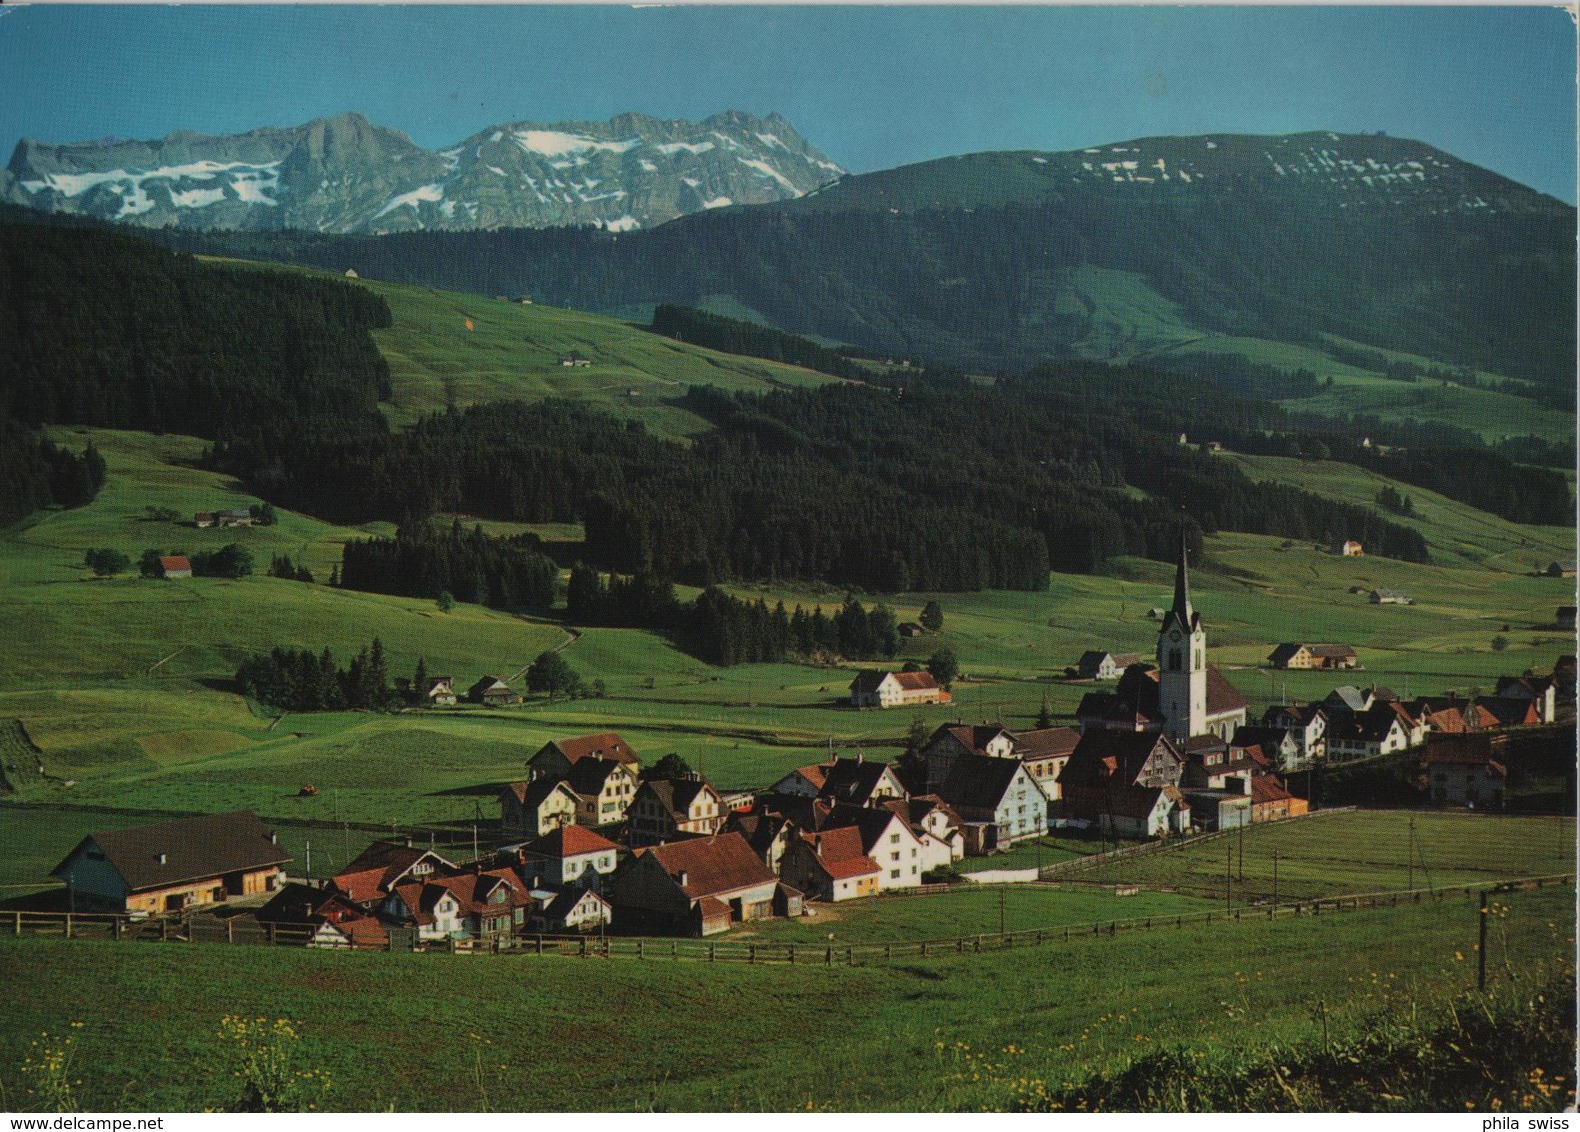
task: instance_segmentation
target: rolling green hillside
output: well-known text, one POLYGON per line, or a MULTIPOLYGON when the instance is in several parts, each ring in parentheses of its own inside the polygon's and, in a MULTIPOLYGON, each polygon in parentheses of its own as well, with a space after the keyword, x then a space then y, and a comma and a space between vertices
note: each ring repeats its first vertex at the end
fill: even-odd
MULTIPOLYGON (((445 615, 430 601, 377 596, 276 579, 94 580, 80 562, 87 547, 202 549, 237 540, 262 564, 284 552, 326 579, 342 542, 365 533, 282 511, 277 526, 238 531, 206 531, 146 517, 150 505, 180 514, 253 502, 222 477, 192 467, 200 441, 103 430, 55 430, 58 440, 93 440, 108 461, 109 478, 98 500, 78 510, 44 512, 0 535, 0 620, 26 628, 0 659, 0 718, 22 719, 52 774, 77 785, 32 787, 28 800, 155 810, 220 810, 245 805, 281 818, 425 824, 468 821, 548 738, 605 729, 620 730, 645 757, 676 751, 726 789, 758 787, 823 751, 827 739, 886 758, 896 754, 913 713, 853 712, 840 705, 853 670, 793 665, 707 666, 651 632, 592 628, 574 638, 552 620, 517 617, 464 604, 445 615), (287 717, 276 725, 225 687, 244 655, 274 646, 333 650, 343 661, 375 635, 383 639, 392 674, 410 673, 417 660, 466 684, 486 673, 513 676, 543 649, 557 646, 586 681, 603 680, 608 698, 396 715, 346 713, 287 717), (321 790, 314 799, 294 796, 309 781, 321 790)), ((1570 532, 1511 525, 1402 484, 1415 500, 1435 562, 1421 567, 1374 558, 1340 559, 1310 547, 1252 535, 1213 536, 1193 582, 1216 662, 1257 705, 1283 695, 1320 696, 1341 679, 1314 673, 1280 673, 1276 682, 1257 668, 1280 640, 1318 638, 1354 643, 1367 670, 1355 676, 1419 693, 1491 685, 1501 673, 1548 669, 1573 639, 1550 628, 1554 606, 1571 601, 1572 582, 1531 576, 1533 568, 1573 553, 1570 532), (1414 607, 1370 606, 1351 586, 1405 588, 1418 598, 1414 607)), ((1087 647, 1150 653, 1157 628, 1145 611, 1168 602, 1172 573, 1166 564, 1121 558, 1109 576, 1054 575, 1043 593, 901 594, 886 598, 904 621, 935 596, 946 611, 942 634, 903 642, 901 658, 922 660, 943 644, 957 651, 967 678, 956 685, 956 705, 915 712, 931 725, 955 718, 999 718, 1025 728, 1046 700, 1066 720, 1090 684, 1063 681, 1063 672, 1087 647)), ((1347 466, 1228 456, 1259 477, 1319 477, 1320 489, 1364 503, 1386 482, 1347 466)), ((834 610, 845 596, 835 587, 732 587, 743 596, 834 610)), ((558 540, 576 539, 576 527, 536 528, 558 540)))

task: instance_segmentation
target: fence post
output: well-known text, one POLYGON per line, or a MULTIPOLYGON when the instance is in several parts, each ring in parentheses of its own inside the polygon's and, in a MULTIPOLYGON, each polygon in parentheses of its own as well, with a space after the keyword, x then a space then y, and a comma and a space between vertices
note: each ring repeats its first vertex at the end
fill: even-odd
POLYGON ((226 927, 226 941, 229 945, 234 943, 234 920, 230 917, 225 921, 226 927))
POLYGON ((544 941, 543 937, 540 933, 536 938, 536 951, 537 955, 542 956, 544 953, 544 941))
POLYGON ((122 922, 121 918, 119 916, 112 918, 111 924, 112 940, 119 941, 121 936, 122 922))
POLYGON ((14 929, 13 934, 19 937, 22 933, 22 912, 18 910, 14 914, 14 929))
POLYGON ((755 962, 756 947, 755 944, 749 944, 748 951, 748 964, 754 964, 755 962))
POLYGON ((637 955, 639 959, 645 958, 645 939, 641 937, 638 937, 637 944, 637 955))
POLYGON ((67 912, 65 918, 64 927, 66 939, 72 939, 73 915, 71 912, 67 912))
POLYGON ((793 965, 795 962, 795 948, 793 944, 788 946, 788 961, 793 965))
POLYGON ((580 941, 580 957, 586 957, 588 953, 587 944, 587 940, 585 936, 583 936, 580 941))
POLYGON ((708 949, 708 961, 713 963, 716 959, 716 944, 710 941, 708 949))
POLYGON ((847 946, 847 965, 852 967, 854 962, 853 957, 853 948, 847 946))
POLYGON ((889 944, 885 944, 884 949, 884 957, 886 962, 892 959, 892 945, 889 944))
POLYGON ((1489 895, 1487 891, 1483 890, 1480 897, 1479 920, 1478 969, 1478 991, 1484 991, 1486 984, 1486 970, 1487 932, 1489 916, 1489 895))
MULTIPOLYGON (((161 919, 160 924, 161 933, 160 935, 161 941, 168 941, 169 935, 169 923, 168 919, 161 919)), ((271 943, 272 941, 272 929, 271 931, 271 943)))
POLYGON ((920 946, 920 950, 921 958, 927 958, 927 943, 924 939, 920 946))

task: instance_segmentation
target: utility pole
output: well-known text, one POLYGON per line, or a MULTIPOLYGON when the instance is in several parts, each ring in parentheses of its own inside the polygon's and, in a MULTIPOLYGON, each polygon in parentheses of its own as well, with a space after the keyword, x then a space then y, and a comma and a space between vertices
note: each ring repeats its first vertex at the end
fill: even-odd
POLYGON ((1415 826, 1415 820, 1412 814, 1409 820, 1409 842, 1407 848, 1408 876, 1408 889, 1413 892, 1414 888, 1413 877, 1414 852, 1415 838, 1414 834, 1415 826))
POLYGON ((311 856, 311 845, 310 840, 305 844, 306 866, 306 873, 309 883, 312 879, 311 856))
POLYGON ((1272 903, 1275 909, 1278 902, 1278 851, 1275 849, 1272 854, 1272 903))
POLYGON ((1225 892, 1226 904, 1226 912, 1232 910, 1233 859, 1233 845, 1229 843, 1226 847, 1226 888, 1225 892))
POLYGON ((999 890, 1000 892, 1000 932, 1001 938, 1006 932, 1006 888, 1001 885, 999 890))
POLYGON ((1245 825, 1243 822, 1239 827, 1238 838, 1237 836, 1239 861, 1238 878, 1243 884, 1245 878, 1244 869, 1244 839, 1245 825))

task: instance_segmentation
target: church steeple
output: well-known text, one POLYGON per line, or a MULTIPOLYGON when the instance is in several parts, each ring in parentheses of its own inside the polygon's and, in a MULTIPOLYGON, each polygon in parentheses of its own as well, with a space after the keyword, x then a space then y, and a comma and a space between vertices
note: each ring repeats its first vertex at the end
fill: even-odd
POLYGON ((1187 529, 1182 520, 1180 535, 1180 545, 1177 563, 1173 605, 1171 611, 1174 620, 1186 631, 1194 631, 1199 625, 1199 617, 1194 611, 1190 601, 1187 556, 1187 529))

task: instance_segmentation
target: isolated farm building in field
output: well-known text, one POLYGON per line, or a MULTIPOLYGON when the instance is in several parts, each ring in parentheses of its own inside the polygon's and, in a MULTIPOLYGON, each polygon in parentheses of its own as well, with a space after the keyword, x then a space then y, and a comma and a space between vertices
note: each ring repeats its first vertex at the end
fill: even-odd
POLYGON ((200 529, 206 529, 214 527, 217 522, 217 513, 212 511, 200 512, 194 514, 194 525, 200 529))
POLYGON ((570 353, 559 357, 559 363, 562 367, 575 368, 581 368, 588 367, 592 364, 591 360, 574 351, 570 353))
POLYGON ((1346 540, 1332 544, 1330 550, 1332 554, 1344 557, 1359 557, 1364 555, 1363 544, 1355 540, 1346 540))
POLYGON ((494 676, 484 676, 472 685, 467 694, 468 701, 489 706, 508 706, 521 703, 521 695, 516 692, 503 680, 494 676))
POLYGON ((925 634, 926 630, 919 624, 915 622, 904 622, 898 625, 897 630, 900 636, 909 639, 919 638, 925 634))
POLYGON ((256 815, 246 810, 89 834, 51 872, 66 883, 73 903, 124 912, 177 913, 194 907, 224 903, 231 898, 274 892, 284 883, 284 866, 293 859, 256 815))
POLYGON ((183 555, 160 556, 159 561, 163 578, 170 579, 191 578, 193 574, 191 565, 187 556, 183 555))
POLYGON ((427 688, 417 690, 424 696, 425 702, 433 706, 453 706, 457 704, 458 698, 455 692, 453 677, 449 676, 439 676, 426 679, 427 688))
POLYGON ((933 676, 926 672, 863 671, 851 682, 849 689, 853 706, 883 708, 952 702, 950 693, 939 687, 933 676))
POLYGON ((1390 589, 1380 588, 1370 591, 1369 601, 1373 604, 1386 604, 1415 605, 1414 598, 1405 592, 1390 589))
POLYGON ((1357 664, 1357 654, 1351 646, 1342 644, 1311 644, 1292 642, 1280 644, 1268 658, 1270 666, 1278 669, 1297 670, 1331 670, 1354 669, 1357 664))
POLYGON ((533 838, 545 835, 575 821, 579 803, 576 793, 562 780, 539 775, 531 780, 509 783, 501 793, 501 833, 506 838, 533 838))
POLYGON ((628 815, 631 845, 646 845, 666 842, 679 836, 717 833, 725 822, 726 810, 718 792, 699 775, 675 779, 655 779, 642 782, 631 800, 628 815))
POLYGON ((778 880, 738 833, 722 833, 713 836, 674 842, 669 845, 637 849, 607 884, 604 890, 614 910, 616 921, 622 931, 703 936, 725 931, 733 924, 772 917, 778 880))
POLYGON ((1098 650, 1087 650, 1082 656, 1076 666, 1078 676, 1083 679, 1116 679, 1131 665, 1138 663, 1140 659, 1138 654, 1130 653, 1117 654, 1098 650))
POLYGON ((1548 565, 1544 572, 1546 576, 1564 578, 1576 576, 1576 564, 1571 561, 1555 561, 1548 565))
POLYGON ((595 733, 568 739, 552 740, 537 751, 527 764, 529 770, 551 778, 561 777, 568 773, 573 765, 583 758, 596 757, 615 760, 627 764, 635 774, 641 770, 641 760, 634 750, 616 733, 595 733))

